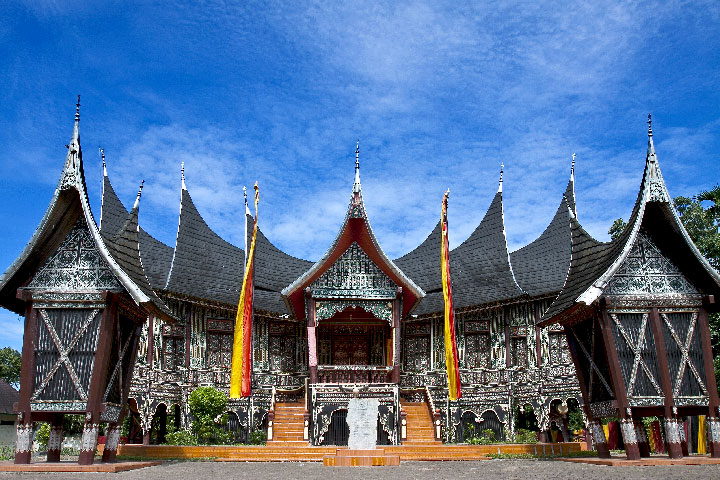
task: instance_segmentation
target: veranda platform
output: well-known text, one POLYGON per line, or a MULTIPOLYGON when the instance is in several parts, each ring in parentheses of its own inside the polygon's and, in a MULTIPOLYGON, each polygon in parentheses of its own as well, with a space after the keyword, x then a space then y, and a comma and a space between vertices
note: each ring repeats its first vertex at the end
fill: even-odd
POLYGON ((690 456, 674 459, 667 456, 654 456, 638 459, 640 460, 629 460, 624 456, 614 456, 610 458, 585 457, 571 458, 558 458, 558 460, 575 463, 583 463, 596 465, 615 466, 656 466, 679 465, 720 465, 720 458, 714 458, 704 455, 690 455, 690 456))
MULTIPOLYGON (((128 444, 119 446, 118 455, 135 458, 164 459, 213 458, 221 462, 322 462, 324 456, 335 454, 339 447, 332 446, 311 446, 304 442, 286 442, 282 445, 274 444, 263 446, 194 446, 142 445, 128 444)), ((490 460, 489 454, 526 454, 550 457, 571 454, 581 451, 580 443, 555 443, 553 444, 509 444, 475 445, 420 444, 389 446, 380 446, 386 454, 399 456, 401 461, 455 461, 490 460)))
POLYGON ((0 472, 89 472, 116 473, 159 465, 163 462, 157 461, 131 461, 111 463, 96 463, 92 465, 80 465, 75 461, 48 462, 42 461, 26 464, 16 464, 12 462, 0 462, 0 472))

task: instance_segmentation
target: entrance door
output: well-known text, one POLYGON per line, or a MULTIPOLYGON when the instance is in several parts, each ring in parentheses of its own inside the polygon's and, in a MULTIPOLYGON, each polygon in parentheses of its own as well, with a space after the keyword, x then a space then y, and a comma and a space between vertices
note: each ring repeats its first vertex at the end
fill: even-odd
POLYGON ((369 365, 369 339, 367 334, 365 335, 339 335, 333 337, 332 352, 332 358, 333 365, 369 365))

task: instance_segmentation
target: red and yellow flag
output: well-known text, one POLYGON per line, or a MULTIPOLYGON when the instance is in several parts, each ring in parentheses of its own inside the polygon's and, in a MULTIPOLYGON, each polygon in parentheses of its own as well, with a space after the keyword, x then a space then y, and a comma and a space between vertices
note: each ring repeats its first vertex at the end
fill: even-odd
POLYGON ((230 398, 249 397, 251 392, 252 356, 251 344, 252 334, 253 277, 254 261, 254 250, 256 241, 258 212, 259 191, 257 181, 254 186, 255 194, 255 214, 252 237, 247 257, 242 287, 240 295, 235 325, 231 371, 230 398))
POLYGON ((447 370, 449 393, 450 400, 456 400, 461 397, 461 387, 458 364, 458 359, 455 329, 455 320, 452 299, 452 292, 449 259, 448 227, 447 216, 447 208, 449 193, 449 189, 445 192, 442 204, 441 224, 442 230, 441 257, 442 281, 444 304, 444 333, 446 366, 447 370))

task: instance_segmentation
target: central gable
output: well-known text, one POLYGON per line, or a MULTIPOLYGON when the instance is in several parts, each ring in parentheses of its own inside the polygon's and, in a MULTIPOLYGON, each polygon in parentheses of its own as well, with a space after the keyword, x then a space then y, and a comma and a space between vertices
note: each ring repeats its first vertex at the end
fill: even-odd
POLYGON ((309 286, 314 298, 357 298, 392 299, 396 297, 397 286, 370 258, 358 244, 354 241, 327 270, 309 286))

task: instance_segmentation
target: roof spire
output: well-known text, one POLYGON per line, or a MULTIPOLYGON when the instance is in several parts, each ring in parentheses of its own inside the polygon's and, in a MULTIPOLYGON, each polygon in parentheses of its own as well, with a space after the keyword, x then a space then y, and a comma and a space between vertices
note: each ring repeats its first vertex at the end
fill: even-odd
POLYGON ((574 179, 574 173, 576 158, 576 153, 574 153, 572 154, 571 173, 571 179, 574 179))
POLYGON ((654 162, 656 159, 653 139, 652 124, 652 119, 651 114, 648 114, 648 142, 647 157, 647 161, 654 162))
POLYGON ((183 190, 187 190, 185 182, 185 175, 184 162, 181 162, 181 189, 183 190))
POLYGON ((133 210, 137 210, 139 206, 139 203, 144 185, 144 179, 143 179, 139 188, 135 202, 133 206, 133 210))
POLYGON ((501 163, 500 175, 499 182, 498 193, 500 193, 502 192, 503 184, 503 179, 504 163, 501 163))
POLYGON ((80 116, 79 112, 80 108, 80 95, 78 95, 77 98, 75 117, 73 132, 70 144, 67 146, 71 153, 77 153, 79 150, 79 122, 80 116))
POLYGON ((108 176, 106 166, 105 156, 104 149, 105 148, 99 147, 99 151, 101 156, 102 162, 103 172, 103 176, 106 177, 108 176))
POLYGON ((360 190, 360 186, 359 165, 359 138, 357 141, 355 155, 356 153, 355 170, 355 179, 353 187, 353 192, 357 194, 360 190))

